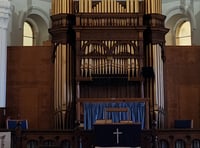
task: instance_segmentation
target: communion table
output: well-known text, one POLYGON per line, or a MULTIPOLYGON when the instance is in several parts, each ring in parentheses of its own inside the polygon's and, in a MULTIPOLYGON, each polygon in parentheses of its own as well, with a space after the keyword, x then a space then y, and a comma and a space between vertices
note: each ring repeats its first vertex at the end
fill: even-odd
POLYGON ((127 123, 129 124, 114 123, 110 123, 112 124, 94 124, 95 142, 95 144, 96 148, 103 147, 114 147, 112 148, 121 147, 140 147, 141 129, 141 124, 133 124, 127 123))

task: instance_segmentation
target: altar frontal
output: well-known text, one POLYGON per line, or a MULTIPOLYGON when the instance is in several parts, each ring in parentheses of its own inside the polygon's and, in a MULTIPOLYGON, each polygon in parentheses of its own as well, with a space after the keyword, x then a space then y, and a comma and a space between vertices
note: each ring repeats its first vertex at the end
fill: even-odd
POLYGON ((136 147, 140 147, 141 143, 140 138, 141 140, 141 124, 96 124, 94 125, 95 139, 95 146, 100 147, 136 147))

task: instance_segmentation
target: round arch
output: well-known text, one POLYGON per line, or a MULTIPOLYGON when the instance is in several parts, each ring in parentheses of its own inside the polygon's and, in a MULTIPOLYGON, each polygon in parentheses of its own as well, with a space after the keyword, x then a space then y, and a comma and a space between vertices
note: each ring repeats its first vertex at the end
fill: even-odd
POLYGON ((50 19, 49 14, 48 14, 40 8, 32 6, 32 7, 27 10, 26 16, 28 17, 34 14, 38 16, 44 21, 48 28, 50 27, 50 19))
POLYGON ((49 36, 48 29, 50 26, 50 19, 48 15, 42 9, 35 7, 30 7, 25 13, 21 14, 19 22, 19 28, 23 28, 24 22, 26 22, 30 23, 33 28, 34 35, 35 41, 34 40, 34 45, 43 45, 43 42, 49 40, 49 36))
POLYGON ((195 30, 196 26, 196 23, 195 18, 193 12, 189 9, 190 8, 186 9, 183 7, 177 7, 179 6, 175 7, 169 10, 168 11, 166 14, 167 18, 166 16, 166 20, 165 22, 166 28, 170 29, 171 30, 167 33, 166 38, 166 45, 175 45, 176 43, 176 30, 177 26, 186 21, 190 21, 191 25, 191 29, 194 30, 195 30))
POLYGON ((35 21, 30 18, 26 18, 24 22, 28 22, 27 23, 31 24, 31 26, 33 30, 33 36, 34 40, 33 41, 33 45, 38 45, 37 41, 39 32, 39 30, 38 26, 35 21))

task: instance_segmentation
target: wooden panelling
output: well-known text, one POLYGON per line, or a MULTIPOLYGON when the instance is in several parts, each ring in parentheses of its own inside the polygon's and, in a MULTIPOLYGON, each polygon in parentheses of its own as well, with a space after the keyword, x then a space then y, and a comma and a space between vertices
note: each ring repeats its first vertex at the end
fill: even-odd
POLYGON ((81 82, 80 92, 80 97, 83 98, 133 98, 140 97, 140 83, 138 82, 128 82, 125 80, 120 80, 122 81, 116 80, 112 80, 106 79, 108 80, 100 80, 87 83, 85 82, 81 82))
POLYGON ((28 124, 30 129, 46 129, 53 128, 53 64, 51 61, 51 46, 42 47, 8 47, 8 55, 7 62, 8 60, 7 73, 7 101, 6 116, 10 118, 17 119, 28 119, 28 124))
POLYGON ((182 119, 188 119, 193 120, 193 126, 194 128, 198 128, 200 127, 199 120, 200 105, 199 101, 200 103, 199 97, 200 99, 200 85, 198 86, 186 85, 188 86, 183 85, 185 86, 180 86, 179 90, 178 94, 179 92, 179 118, 182 119))
POLYGON ((167 127, 173 127, 174 121, 176 119, 193 119, 194 123, 194 128, 199 128, 200 126, 199 122, 200 122, 200 81, 200 47, 196 46, 189 47, 185 46, 167 46, 166 49, 166 53, 165 72, 164 76, 165 80, 165 90, 166 106, 165 104, 166 110, 166 119, 167 127))

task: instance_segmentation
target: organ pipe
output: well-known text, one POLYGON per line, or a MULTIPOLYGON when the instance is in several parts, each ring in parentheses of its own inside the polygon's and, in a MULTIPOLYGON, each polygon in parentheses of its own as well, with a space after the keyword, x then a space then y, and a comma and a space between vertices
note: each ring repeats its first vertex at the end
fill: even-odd
POLYGON ((161 14, 162 13, 162 9, 161 0, 144 0, 145 4, 144 2, 145 8, 145 12, 146 14, 157 13, 161 14))
POLYGON ((64 13, 72 13, 73 11, 73 0, 52 0, 52 9, 51 7, 52 11, 51 9, 52 15, 64 13))
POLYGON ((130 3, 129 5, 130 1, 131 0, 126 0, 126 3, 127 13, 131 12, 130 11, 130 3))
POLYGON ((139 12, 139 0, 135 0, 135 13, 139 12))
POLYGON ((115 47, 112 54, 114 56, 107 56, 107 58, 101 57, 103 58, 90 58, 88 55, 95 52, 99 55, 106 56, 108 52, 106 52, 104 48, 105 47, 100 44, 90 44, 86 46, 84 45, 87 44, 87 41, 81 41, 81 48, 85 47, 84 51, 84 55, 88 56, 86 57, 81 59, 80 62, 80 75, 83 77, 92 77, 93 74, 99 74, 97 75, 106 74, 112 74, 116 75, 127 74, 129 78, 130 77, 138 77, 139 75, 139 71, 140 67, 139 63, 139 59, 135 58, 118 58, 114 57, 125 53, 129 53, 130 55, 134 55, 135 53, 135 47, 132 46, 134 45, 126 44, 120 44, 116 46, 116 41, 102 41, 103 44, 110 49, 114 47, 115 47))
MULTIPOLYGON (((135 13, 139 12, 139 0, 126 0, 126 9, 116 0, 103 0, 98 3, 98 7, 94 7, 94 9, 92 5, 92 0, 79 0, 79 12, 82 13, 86 13, 97 12, 97 9, 99 13, 120 13, 124 12, 131 13, 135 13)), ((65 13, 72 13, 73 11, 73 0, 52 0, 52 11, 51 9, 52 15, 56 14, 65 13)), ((147 14, 154 13, 161 13, 162 11, 162 9, 161 0, 144 0, 145 9, 145 13, 147 14)))

